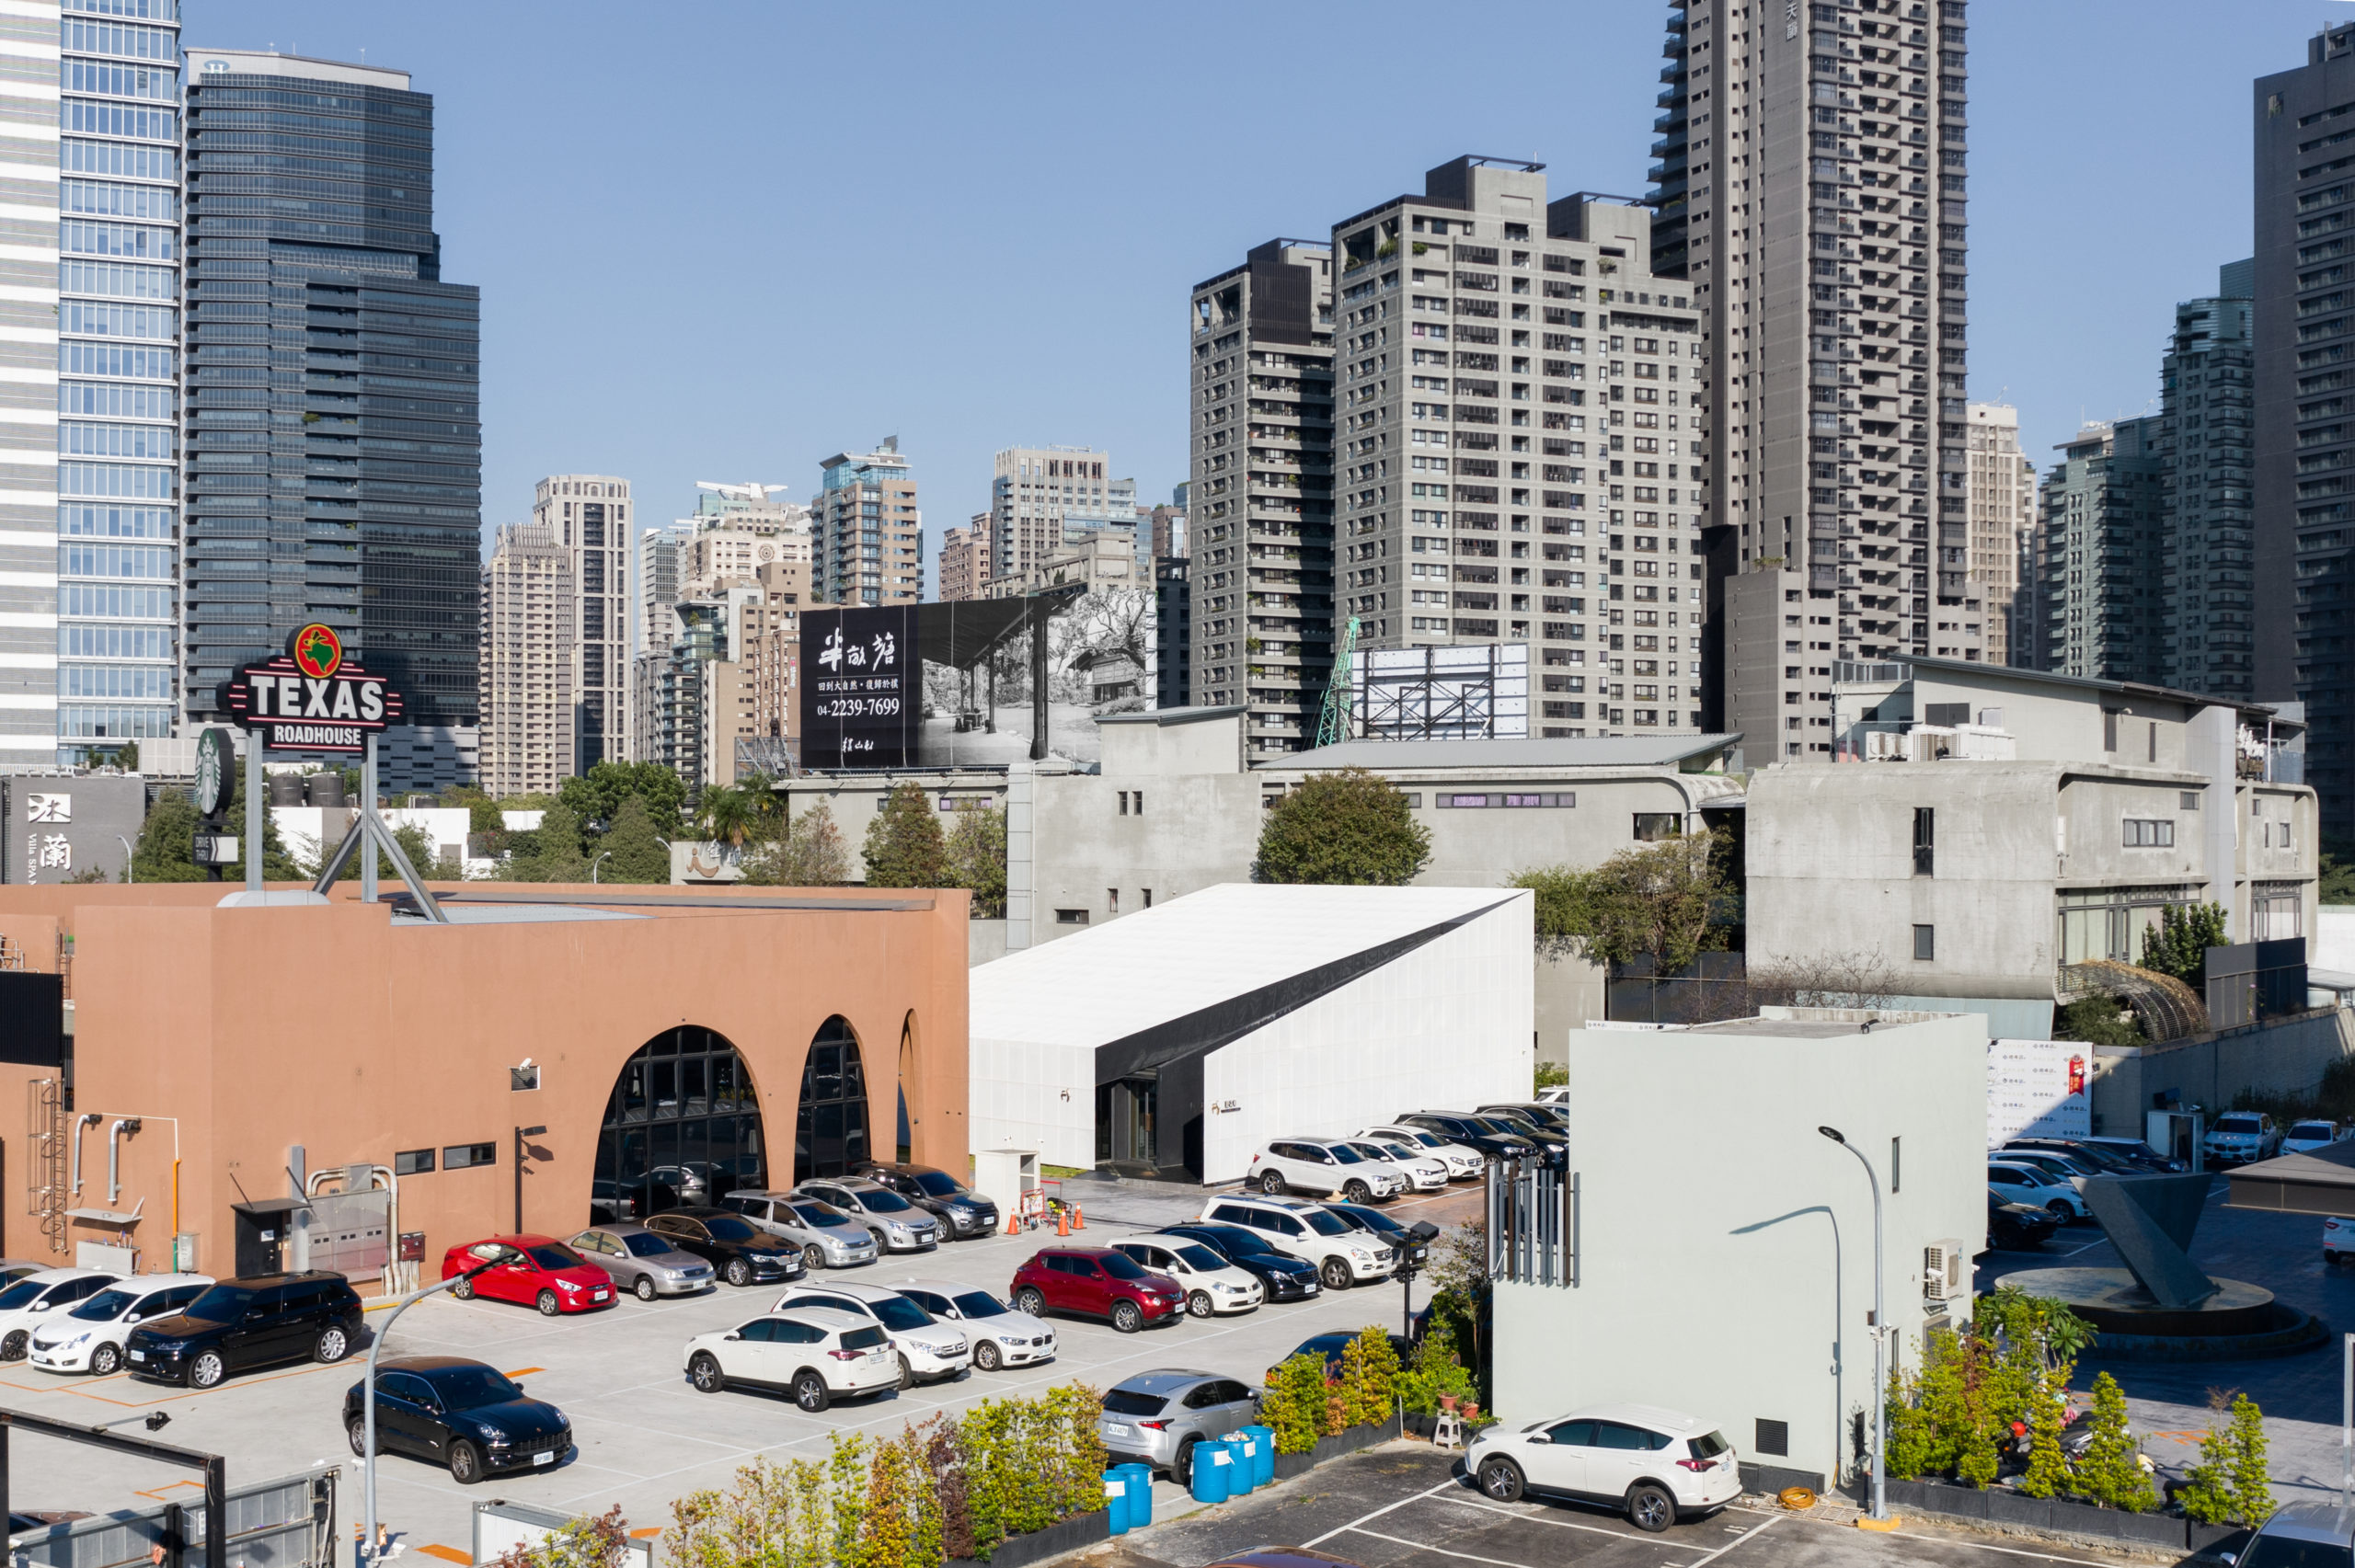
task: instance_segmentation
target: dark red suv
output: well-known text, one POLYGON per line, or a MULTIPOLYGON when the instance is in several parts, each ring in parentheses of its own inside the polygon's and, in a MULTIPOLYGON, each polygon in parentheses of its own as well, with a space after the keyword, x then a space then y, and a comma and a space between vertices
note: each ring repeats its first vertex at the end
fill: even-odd
POLYGON ((1150 1323, 1184 1316, 1185 1289, 1173 1278, 1146 1271, 1124 1254, 1108 1248, 1056 1248, 1043 1250, 1016 1270, 1010 1293, 1017 1308, 1036 1317, 1051 1310, 1108 1320, 1119 1333, 1133 1333, 1150 1323))

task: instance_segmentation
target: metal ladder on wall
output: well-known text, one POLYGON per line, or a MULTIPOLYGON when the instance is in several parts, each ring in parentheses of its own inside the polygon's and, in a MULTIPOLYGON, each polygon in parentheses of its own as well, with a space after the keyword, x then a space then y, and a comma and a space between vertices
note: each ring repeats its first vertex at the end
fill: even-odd
POLYGON ((65 1119, 61 1082, 55 1079, 40 1079, 29 1083, 28 1155, 28 1212, 35 1219, 47 1250, 60 1255, 66 1251, 67 1158, 65 1119))

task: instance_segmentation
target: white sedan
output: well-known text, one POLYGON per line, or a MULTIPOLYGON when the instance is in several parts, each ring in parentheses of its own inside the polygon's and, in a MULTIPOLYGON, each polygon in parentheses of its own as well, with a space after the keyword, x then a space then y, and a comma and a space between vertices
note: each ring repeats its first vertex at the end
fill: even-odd
POLYGON ((1394 1165, 1404 1176, 1408 1190, 1421 1192, 1443 1189, 1448 1184, 1451 1175, 1445 1162, 1423 1150, 1419 1145, 1413 1147, 1387 1139, 1362 1138, 1352 1140, 1351 1146, 1371 1159, 1380 1158, 1394 1165))
POLYGON ((1056 1354, 1056 1333, 1053 1324, 1011 1307, 987 1290, 970 1285, 927 1279, 908 1281, 896 1287, 898 1292, 940 1321, 959 1322, 971 1341, 973 1367, 982 1371, 996 1371, 1002 1367, 1027 1366, 1053 1359, 1056 1354))
POLYGON ((1384 1143, 1396 1143, 1418 1150, 1442 1162, 1452 1180, 1475 1178, 1482 1174, 1486 1162, 1485 1157, 1476 1150, 1455 1143, 1425 1129, 1385 1123, 1362 1129, 1355 1136, 1384 1143))
POLYGON ((1265 1288, 1257 1276, 1235 1265, 1202 1242, 1179 1236, 1151 1233, 1114 1242, 1114 1248, 1148 1271, 1176 1279, 1185 1292, 1189 1315, 1198 1318, 1245 1313, 1254 1310, 1263 1302, 1265 1288))
POLYGON ((2279 1152, 2283 1155, 2312 1152, 2340 1141, 2347 1135, 2335 1121, 2325 1120, 2300 1121, 2291 1127, 2280 1142, 2279 1152))
POLYGON ((103 1376, 118 1371, 123 1364, 123 1342, 131 1329, 143 1322, 178 1314, 215 1282, 209 1276, 181 1275, 135 1276, 98 1291, 78 1304, 49 1314, 31 1334, 29 1359, 37 1368, 54 1372, 87 1372, 103 1376))
POLYGON ((2065 1223, 2073 1219, 2090 1218, 2090 1209, 2081 1193, 2073 1185, 2034 1166, 2016 1162, 1990 1161, 1987 1168, 1989 1185, 2010 1201, 2045 1209, 2065 1223))
POLYGON ((28 1356, 32 1333, 49 1321, 52 1314, 62 1317, 65 1310, 114 1284, 120 1276, 114 1273, 76 1267, 46 1269, 25 1276, 0 1293, 0 1362, 21 1360, 28 1356))

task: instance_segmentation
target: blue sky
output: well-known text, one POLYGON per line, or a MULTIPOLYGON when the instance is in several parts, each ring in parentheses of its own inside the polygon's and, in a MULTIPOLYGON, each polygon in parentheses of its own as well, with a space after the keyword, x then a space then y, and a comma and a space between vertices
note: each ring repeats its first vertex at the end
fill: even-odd
MULTIPOLYGON (((403 68, 437 98, 437 216, 447 277, 484 290, 485 527, 525 518, 534 479, 554 471, 620 474, 636 483, 642 521, 684 514, 698 478, 785 483, 806 498, 823 455, 896 433, 915 465, 932 537, 985 506, 992 453, 1013 443, 1102 446, 1151 499, 1185 476, 1187 291, 1271 235, 1307 235, 1419 182, 1423 169, 1465 152, 1543 160, 1556 189, 1641 193, 1666 7, 1641 0, 1556 0, 1552 5, 922 5, 891 7, 593 0, 184 0, 190 45, 269 47, 403 68), (1471 95, 1453 89, 1473 56, 1499 73, 1471 95)), ((2319 0, 1975 0, 1971 7, 1971 389, 2020 406, 2024 442, 2041 463, 2080 419, 2137 414, 2152 397, 2174 302, 2212 290, 2216 265, 2248 253, 2250 80, 2303 62, 2306 36, 2350 8, 2319 0)))

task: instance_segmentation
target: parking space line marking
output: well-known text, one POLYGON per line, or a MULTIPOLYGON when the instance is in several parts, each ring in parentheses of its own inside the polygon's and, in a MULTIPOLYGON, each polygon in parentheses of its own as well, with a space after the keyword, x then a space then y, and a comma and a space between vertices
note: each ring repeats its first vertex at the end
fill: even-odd
POLYGON ((504 1373, 503 1375, 511 1379, 547 1370, 542 1367, 527 1367, 504 1373))
POLYGON ((465 1564, 470 1568, 473 1562, 472 1554, 465 1551, 441 1544, 424 1544, 416 1549, 421 1553, 454 1563, 465 1564))
MULTIPOLYGON (((1460 1486, 1460 1482, 1452 1477, 1425 1491, 1399 1500, 1365 1515, 1350 1524, 1346 1524, 1304 1543, 1305 1547, 1314 1548, 1337 1536, 1357 1528, 1366 1523, 1420 1499, 1433 1496, 1460 1486)), ((1507 1568, 1518 1568, 1517 1564, 1507 1568)))
MULTIPOLYGON (((1455 1559, 1492 1565, 1496 1568, 1527 1568, 1526 1564, 1485 1557, 1410 1540, 1352 1526, 1332 1533, 1357 1533, 1407 1548, 1413 1551, 1430 1552, 1455 1559)), ((1320 1541, 1328 1538, 1319 1537, 1320 1541)))
MULTIPOLYGON (((2069 1558, 2055 1554, 2001 1546, 1959 1537, 1932 1536, 1907 1531, 1894 1531, 1885 1533, 1892 1539, 1908 1539, 1966 1547, 2045 1562, 2077 1564, 2085 1568, 2111 1568, 2104 1560, 2069 1558)), ((1771 1509, 1737 1504, 1729 1508, 1766 1516, 1768 1522, 1798 1516, 1771 1509)), ((1843 1520, 1800 1518, 1799 1522, 1821 1528, 1846 1530, 1852 1528, 1843 1520)))
MULTIPOLYGON (((1489 1512, 1510 1518, 1610 1536, 1621 1539, 1643 1539, 1638 1536, 1631 1536, 1624 1531, 1568 1519, 1557 1518, 1541 1512, 1525 1513, 1465 1496, 1442 1496, 1437 1500, 1489 1512)), ((1688 1545, 1672 1541, 1660 1540, 1654 1544, 1679 1550, 1703 1551, 1709 1550, 1698 1544, 1688 1545)))
POLYGON ((1788 1516, 1777 1515, 1770 1516, 1753 1528, 1695 1561, 1687 1568, 1700 1568, 1774 1527, 1788 1516))

